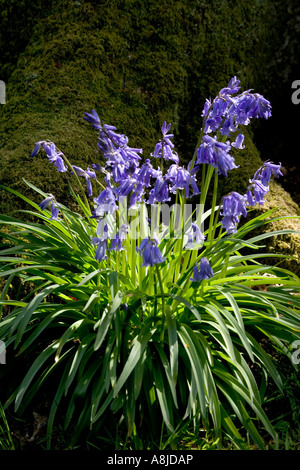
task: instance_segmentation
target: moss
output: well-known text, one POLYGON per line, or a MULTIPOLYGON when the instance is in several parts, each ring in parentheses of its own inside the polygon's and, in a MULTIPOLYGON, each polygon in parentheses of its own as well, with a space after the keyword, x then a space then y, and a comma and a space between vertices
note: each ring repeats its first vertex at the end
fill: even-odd
MULTIPOLYGON (((277 182, 273 181, 270 185, 270 189, 266 197, 266 200, 263 206, 256 205, 253 215, 258 215, 271 209, 277 208, 271 217, 293 217, 275 221, 270 223, 264 228, 264 232, 268 232, 286 229, 300 232, 300 209, 290 196, 277 182)), ((290 270, 300 277, 300 234, 293 233, 274 236, 266 240, 267 253, 279 253, 287 255, 288 259, 280 262, 279 266, 290 270)), ((278 259, 268 257, 265 261, 270 264, 278 263, 278 259)))

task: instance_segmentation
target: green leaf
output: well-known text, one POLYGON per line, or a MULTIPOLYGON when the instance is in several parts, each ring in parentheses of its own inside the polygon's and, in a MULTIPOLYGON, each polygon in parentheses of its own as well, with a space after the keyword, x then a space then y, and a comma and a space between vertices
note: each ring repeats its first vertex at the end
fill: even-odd
POLYGON ((98 270, 93 271, 83 278, 77 286, 78 287, 79 287, 85 284, 100 273, 101 273, 101 269, 96 269, 98 270))
POLYGON ((170 293, 170 297, 173 298, 179 302, 177 303, 181 303, 185 305, 195 316, 200 323, 201 321, 201 317, 196 307, 187 300, 179 295, 170 293))
POLYGON ((144 351, 147 346, 149 341, 155 332, 157 328, 153 326, 153 319, 151 321, 145 324, 138 335, 133 339, 131 351, 122 371, 120 376, 115 386, 113 396, 116 397, 118 393, 121 389, 129 376, 131 374, 140 358, 141 358, 144 351))
POLYGON ((97 334, 95 340, 94 349, 95 351, 100 348, 101 345, 105 337, 112 320, 114 314, 121 304, 122 303, 123 295, 121 292, 118 292, 115 297, 112 303, 110 310, 106 309, 106 310, 103 314, 101 319, 95 324, 94 329, 97 330, 97 334))
POLYGON ((90 296, 88 301, 85 306, 84 305, 83 311, 85 311, 92 307, 92 306, 97 300, 100 296, 100 292, 99 290, 95 290, 90 296))
MULTIPOLYGON (((202 305, 203 307, 216 321, 213 323, 215 327, 220 333, 224 341, 225 346, 227 351, 231 357, 235 360, 235 353, 230 334, 225 322, 222 317, 218 311, 212 304, 204 303, 202 305)), ((205 320, 205 321, 209 323, 209 321, 205 320)))
MULTIPOLYGON (((181 324, 178 331, 178 335, 189 358, 190 363, 197 390, 198 395, 200 404, 201 413, 204 419, 206 415, 206 403, 204 381, 203 368, 202 364, 201 357, 198 350, 195 345, 192 331, 187 325, 181 324)), ((202 360, 206 360, 202 356, 202 360)))
POLYGON ((70 339, 70 338, 74 338, 74 333, 76 337, 77 330, 87 321, 84 317, 75 322, 66 330, 58 341, 58 346, 57 351, 55 357, 55 361, 57 361, 59 357, 60 353, 64 346, 70 339))
POLYGON ((143 353, 137 362, 135 367, 134 370, 134 395, 136 401, 140 393, 143 382, 144 367, 147 359, 147 349, 145 349, 143 353))
POLYGON ((68 391, 68 390, 74 379, 81 362, 85 355, 89 346, 94 339, 94 335, 93 334, 89 334, 83 338, 80 342, 79 346, 75 354, 74 355, 72 363, 69 370, 68 375, 65 386, 65 395, 67 395, 68 391))
POLYGON ((160 358, 169 386, 175 406, 178 408, 178 405, 175 386, 170 365, 164 352, 162 346, 161 348, 160 344, 155 344, 155 346, 159 354, 160 358))
POLYGON ((171 374, 175 385, 176 385, 178 374, 178 343, 177 326, 176 319, 172 316, 171 312, 168 312, 168 305, 166 311, 166 319, 168 334, 168 341, 170 354, 170 358, 171 374))
POLYGON ((173 422, 172 424, 173 419, 172 412, 172 407, 170 404, 170 400, 168 396, 167 390, 168 390, 165 386, 162 374, 159 365, 153 367, 154 383, 160 407, 165 424, 171 433, 175 433, 173 422))
POLYGON ((240 338, 244 347, 252 361, 254 362, 254 358, 251 346, 246 335, 242 317, 239 311, 238 306, 233 297, 223 292, 224 296, 227 297, 233 307, 233 309, 237 316, 238 321, 232 316, 230 312, 215 300, 212 299, 210 300, 211 304, 215 306, 220 313, 222 313, 229 323, 234 333, 236 333, 240 338))
POLYGON ((42 301, 51 293, 61 288, 61 286, 57 284, 45 288, 34 297, 23 310, 21 314, 13 327, 12 331, 17 328, 19 329, 17 331, 15 344, 17 347, 21 340, 25 330, 33 314, 42 301))
MULTIPOLYGON (((247 429, 247 422, 251 423, 248 414, 246 420, 243 416, 245 408, 242 404, 242 400, 247 402, 248 404, 254 411, 256 416, 260 419, 264 426, 271 436, 275 439, 276 433, 274 429, 262 408, 259 402, 254 398, 250 397, 248 389, 244 385, 240 383, 238 379, 231 374, 224 370, 219 369, 216 368, 214 372, 223 382, 227 384, 228 388, 227 396, 236 393, 240 397, 239 399, 242 421, 247 429)), ((260 435, 257 435, 252 425, 249 431, 255 434, 255 439, 259 439, 260 435)), ((224 388, 222 388, 223 393, 226 393, 224 388)), ((232 401, 237 404, 238 400, 232 401)), ((221 387, 220 383, 218 381, 218 386, 221 387)))
MULTIPOLYGON (((55 351, 58 347, 60 341, 56 341, 48 346, 46 348, 37 358, 33 363, 22 382, 20 386, 16 397, 15 404, 15 411, 17 411, 22 401, 23 397, 35 376, 44 364, 52 355, 54 356, 55 351)), ((53 360, 54 362, 54 357, 53 360)))

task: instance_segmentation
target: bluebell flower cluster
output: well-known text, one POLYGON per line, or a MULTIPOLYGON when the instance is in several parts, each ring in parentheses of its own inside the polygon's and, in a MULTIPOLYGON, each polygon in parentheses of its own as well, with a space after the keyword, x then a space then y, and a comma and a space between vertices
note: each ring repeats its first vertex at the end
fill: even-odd
POLYGON ((283 175, 281 171, 281 164, 277 165, 271 162, 267 161, 255 174, 252 180, 249 181, 250 183, 247 193, 248 205, 251 206, 258 204, 262 205, 264 203, 264 199, 269 190, 269 183, 271 180, 272 176, 277 178, 283 175))
POLYGON ((269 186, 272 176, 277 178, 282 175, 281 168, 281 164, 277 165, 271 162, 266 161, 261 168, 257 170, 253 178, 249 182, 250 184, 245 195, 242 195, 236 192, 232 192, 223 198, 221 208, 221 214, 223 217, 221 224, 228 234, 232 234, 237 232, 237 225, 240 220, 240 216, 247 217, 247 207, 258 204, 262 205, 265 201, 265 197, 269 190, 269 186))
POLYGON ((40 142, 37 142, 35 147, 32 153, 31 152, 31 157, 32 157, 36 156, 42 146, 45 151, 50 163, 54 163, 55 166, 59 172, 65 172, 67 171, 67 167, 65 165, 63 157, 63 153, 60 151, 58 151, 54 143, 52 142, 42 141, 38 141, 40 142))
POLYGON ((237 95, 236 94, 240 89, 240 81, 235 77, 233 77, 226 88, 221 89, 219 93, 212 102, 207 99, 202 114, 204 121, 204 134, 218 132, 223 136, 228 136, 237 131, 239 125, 248 125, 253 118, 263 118, 268 119, 271 115, 271 103, 258 93, 251 93, 251 90, 247 90, 237 95))
POLYGON ((153 154, 151 154, 153 157, 158 158, 162 158, 165 160, 171 160, 177 162, 175 163, 179 163, 179 159, 178 155, 174 150, 174 145, 172 141, 171 140, 174 136, 174 134, 168 134, 169 131, 171 127, 171 124, 167 124, 165 120, 164 122, 161 129, 162 135, 162 140, 161 140, 156 144, 155 149, 153 154))
MULTIPOLYGON (((143 164, 140 156, 142 149, 129 147, 128 139, 125 135, 117 133, 114 126, 102 124, 95 110, 90 113, 85 113, 85 118, 99 133, 98 145, 104 156, 105 162, 104 168, 97 164, 92 165, 93 169, 106 175, 106 187, 94 201, 96 205, 91 216, 99 220, 109 213, 114 213, 118 208, 118 204, 122 198, 129 197, 129 209, 138 207, 139 203, 157 204, 171 201, 171 195, 182 190, 187 198, 199 193, 195 172, 179 165, 179 159, 171 139, 175 136, 169 132, 171 125, 164 122, 161 129, 162 138, 156 145, 152 157, 161 159, 166 162, 175 162, 163 173, 162 168, 154 168, 148 157, 143 164)), ((137 251, 143 255, 144 265, 150 266, 164 259, 158 254, 159 250, 156 240, 150 242, 137 251), (152 255, 152 262, 148 261, 152 255)), ((120 242, 118 237, 112 240, 110 249, 118 249, 120 242)), ((105 248, 105 244, 101 243, 101 253, 105 248)), ((80 175, 85 176, 87 172, 80 171, 80 175)))
POLYGON ((197 156, 196 165, 204 164, 208 164, 217 169, 218 174, 220 174, 226 177, 228 171, 237 168, 233 157, 229 153, 231 146, 229 142, 221 142, 214 138, 208 135, 204 135, 202 142, 199 147, 197 151, 197 156))
MULTIPOLYGON (((200 194, 197 179, 197 174, 202 165, 211 165, 220 176, 227 177, 229 172, 238 168, 231 153, 232 148, 244 150, 244 135, 238 127, 248 125, 252 119, 261 118, 268 119, 271 115, 271 105, 263 96, 250 90, 240 93, 240 81, 233 76, 226 87, 222 88, 214 100, 207 99, 202 112, 203 124, 201 131, 201 140, 193 158, 186 167, 179 164, 179 158, 172 141, 174 134, 170 133, 171 125, 164 121, 161 130, 161 138, 150 155, 155 160, 160 159, 159 166, 155 169, 149 157, 142 163, 143 148, 130 147, 128 137, 118 132, 115 126, 102 123, 96 111, 84 114, 84 118, 98 133, 98 146, 104 156, 104 165, 94 163, 86 169, 73 165, 70 170, 78 176, 85 178, 88 196, 93 196, 92 180, 97 181, 97 172, 104 176, 106 187, 93 200, 94 205, 90 216, 97 221, 96 237, 91 237, 91 244, 96 247, 95 258, 100 262, 106 259, 108 251, 120 251, 124 249, 123 243, 128 234, 128 225, 122 223, 116 235, 112 237, 105 217, 116 216, 123 198, 129 198, 128 209, 138 208, 141 203, 157 205, 171 201, 171 197, 179 191, 184 198, 190 198, 200 194)), ((242 195, 234 191, 224 197, 220 205, 221 225, 228 234, 236 233, 241 216, 246 217, 248 208, 256 204, 262 204, 268 191, 271 178, 282 176, 280 166, 266 161, 250 181, 246 194, 242 195)), ((146 236, 136 249, 143 259, 143 267, 151 267, 166 260, 160 252, 158 239, 146 236)), ((42 147, 51 163, 61 172, 67 171, 66 160, 63 154, 58 150, 53 142, 41 141, 36 144, 31 156, 34 157, 42 147)), ((196 223, 192 223, 186 234, 187 240, 184 249, 199 249, 203 247, 205 238, 196 223)), ((197 282, 214 276, 208 260, 202 256, 200 264, 196 263, 192 280, 197 282)), ((58 220, 59 206, 51 194, 39 206, 43 210, 50 205, 53 219, 58 220)))
POLYGON ((221 223, 223 227, 227 232, 229 234, 236 233, 237 229, 237 224, 239 223, 240 217, 242 214, 245 218, 247 214, 246 204, 247 198, 243 196, 236 192, 231 192, 230 194, 224 197, 222 203, 221 212, 220 212, 223 217, 221 223))
POLYGON ((148 267, 148 266, 152 267, 156 264, 160 264, 166 260, 162 255, 159 249, 158 244, 158 240, 154 237, 152 240, 149 236, 141 242, 140 246, 136 248, 136 251, 142 256, 143 260, 142 266, 144 267, 148 267))
POLYGON ((235 77, 233 77, 226 88, 221 89, 219 93, 211 103, 211 100, 206 100, 202 114, 204 121, 202 130, 204 134, 202 141, 198 149, 196 164, 208 164, 217 169, 218 173, 226 177, 228 171, 237 168, 234 159, 230 154, 231 146, 240 149, 246 148, 243 143, 244 139, 244 135, 240 131, 234 142, 230 142, 228 139, 239 130, 239 125, 248 125, 253 118, 263 118, 268 119, 271 115, 271 103, 258 93, 252 93, 248 90, 236 95, 240 89, 240 81, 235 77), (215 136, 207 135, 213 133, 215 136))

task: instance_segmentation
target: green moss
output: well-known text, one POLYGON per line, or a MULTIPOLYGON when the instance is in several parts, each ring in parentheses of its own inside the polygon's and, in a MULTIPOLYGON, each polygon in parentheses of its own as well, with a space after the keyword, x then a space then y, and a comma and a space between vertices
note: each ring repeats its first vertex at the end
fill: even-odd
MULTIPOLYGON (((270 189, 266 197, 266 200, 263 206, 257 205, 253 215, 258 215, 271 209, 277 208, 272 217, 290 217, 292 218, 283 219, 272 222, 267 225, 264 231, 268 232, 286 229, 300 232, 300 207, 294 202, 290 196, 277 182, 273 181, 270 185, 270 189)), ((290 270, 300 277, 300 234, 293 233, 280 235, 266 239, 266 247, 268 253, 281 253, 287 255, 288 259, 280 262, 279 266, 290 270)), ((265 261, 270 264, 278 263, 278 259, 268 257, 265 261)))

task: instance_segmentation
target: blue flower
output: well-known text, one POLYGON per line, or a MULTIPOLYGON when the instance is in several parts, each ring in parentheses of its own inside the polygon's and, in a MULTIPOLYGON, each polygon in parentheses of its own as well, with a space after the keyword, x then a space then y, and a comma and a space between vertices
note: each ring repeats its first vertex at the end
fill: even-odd
POLYGON ((211 101, 211 100, 206 99, 206 102, 205 102, 203 110, 201 116, 203 117, 207 116, 208 113, 212 104, 211 101))
POLYGON ((106 189, 105 189, 99 194, 97 198, 94 198, 94 202, 96 203, 96 207, 93 212, 92 218, 97 218, 101 217, 105 214, 108 213, 113 214, 118 208, 117 204, 116 203, 116 198, 111 187, 109 183, 106 184, 108 184, 106 189))
POLYGON ((231 145, 236 148, 239 149, 244 149, 245 147, 245 145, 243 145, 244 137, 244 136, 241 132, 236 138, 235 143, 234 141, 231 145))
POLYGON ((129 209, 137 208, 137 203, 138 203, 142 202, 144 193, 144 187, 143 183, 138 181, 135 186, 131 195, 129 205, 129 209))
POLYGON ((282 175, 281 168, 281 164, 277 165, 270 162, 265 162, 263 166, 257 170, 252 180, 250 180, 250 184, 248 188, 247 193, 248 205, 253 206, 257 204, 263 205, 264 199, 269 190, 269 186, 268 185, 271 180, 271 177, 274 176, 277 178, 282 175))
POLYGON ((271 106, 270 102, 261 95, 257 93, 252 94, 248 90, 234 99, 233 103, 228 111, 228 116, 234 116, 235 122, 238 125, 248 125, 252 118, 263 118, 268 119, 271 115, 271 106))
POLYGON ((232 95, 236 93, 241 88, 239 87, 240 81, 234 76, 230 81, 227 87, 221 89, 219 93, 213 101, 207 100, 206 101, 202 114, 203 117, 205 117, 205 122, 204 131, 207 135, 207 133, 216 132, 221 126, 221 134, 228 135, 236 130, 236 128, 233 124, 233 119, 227 119, 224 124, 224 119, 233 101, 232 95))
POLYGON ((185 246, 186 249, 192 249, 199 248, 199 245, 202 245, 205 239, 205 236, 204 236, 196 223, 192 223, 191 226, 186 233, 188 237, 188 241, 186 245, 185 246))
POLYGON ((59 172, 66 172, 67 170, 62 157, 60 156, 64 154, 62 152, 58 152, 54 143, 50 142, 51 143, 43 142, 43 147, 48 157, 49 161, 49 162, 54 163, 54 164, 59 172))
POLYGON ((276 165, 271 162, 266 161, 263 166, 260 178, 262 183, 266 186, 270 181, 272 176, 274 176, 277 178, 283 175, 281 171, 281 164, 276 165))
POLYGON ((110 250, 115 250, 119 251, 124 250, 123 243, 123 241, 126 236, 128 232, 129 226, 125 224, 122 224, 120 227, 119 231, 116 236, 117 237, 113 238, 111 243, 110 250))
POLYGON ((187 198, 191 197, 200 193, 199 189, 198 189, 195 176, 193 175, 187 170, 183 167, 180 167, 174 163, 169 169, 164 179, 172 184, 170 191, 172 193, 176 193, 178 189, 180 190, 184 190, 187 198), (192 193, 190 196, 190 185, 192 188, 192 193))
POLYGON ((234 76, 230 81, 227 87, 221 89, 219 93, 212 102, 207 99, 202 114, 204 118, 204 134, 220 131, 221 135, 229 135, 237 130, 239 125, 248 125, 252 118, 263 118, 268 119, 271 115, 271 107, 270 102, 261 95, 257 93, 252 93, 248 90, 238 95, 234 96, 240 89, 240 81, 234 76))
POLYGON ((92 163, 91 165, 93 169, 102 173, 106 172, 105 171, 101 165, 97 163, 92 163))
POLYGON ((142 267, 146 267, 150 266, 151 267, 157 264, 164 262, 166 258, 163 257, 158 247, 158 243, 157 239, 153 239, 152 241, 150 237, 147 238, 146 238, 141 242, 140 246, 136 248, 136 250, 143 258, 143 262, 142 267))
POLYGON ((232 192, 223 198, 222 202, 221 211, 221 215, 223 216, 223 220, 221 221, 222 227, 226 230, 228 234, 236 233, 237 229, 237 225, 239 222, 241 214, 245 217, 247 216, 247 211, 246 207, 247 197, 236 192, 232 192))
POLYGON ((51 207, 51 211, 52 215, 50 219, 50 220, 54 220, 58 221, 59 209, 55 204, 56 203, 52 202, 51 207))
POLYGON ((115 193, 117 197, 125 197, 129 195, 133 190, 135 186, 136 182, 134 178, 128 177, 128 178, 123 180, 118 188, 115 189, 115 193))
POLYGON ((248 204, 251 206, 258 204, 262 205, 264 203, 264 199, 269 190, 269 186, 265 186, 260 179, 252 179, 254 180, 250 180, 251 185, 247 192, 248 204), (251 191, 252 188, 254 194, 254 198, 253 195, 251 191))
POLYGON ((217 173, 227 177, 227 171, 235 168, 239 168, 235 164, 234 158, 228 153, 231 147, 229 143, 219 142, 217 139, 205 134, 197 151, 197 155, 196 166, 202 163, 210 165, 217 169, 217 173))
POLYGON ((231 95, 237 93, 241 87, 239 86, 240 84, 240 80, 235 77, 237 76, 235 76, 231 78, 227 87, 222 89, 221 90, 219 94, 222 95, 231 95))
POLYGON ((168 183, 164 177, 161 176, 156 179, 156 182, 154 188, 150 190, 149 196, 148 203, 152 204, 159 203, 163 203, 167 201, 170 201, 168 183))
POLYGON ((91 237, 91 243, 96 246, 96 248, 95 259, 99 261, 100 262, 105 259, 107 259, 106 253, 107 247, 107 239, 103 239, 98 237, 91 237))
POLYGON ((40 203, 39 206, 42 209, 40 210, 45 210, 51 203, 51 211, 52 215, 50 218, 50 220, 58 220, 59 208, 58 204, 55 201, 55 199, 53 195, 52 194, 48 194, 50 195, 40 203))
POLYGON ((193 277, 189 279, 194 282, 199 282, 203 280, 212 278, 214 275, 213 271, 207 258, 203 256, 200 260, 200 269, 199 267, 199 263, 195 263, 195 265, 193 271, 193 277))
POLYGON ((151 154, 154 158, 159 158, 163 157, 164 158, 162 159, 175 161, 177 164, 179 161, 178 155, 177 153, 173 151, 174 145, 170 139, 174 137, 174 134, 168 134, 169 129, 170 131, 171 124, 166 125, 166 121, 165 120, 161 128, 163 139, 156 144, 155 149, 153 154, 151 154))
POLYGON ((53 195, 52 194, 48 194, 50 195, 40 203, 39 206, 41 209, 42 210, 46 209, 53 200, 55 199, 53 195))
POLYGON ((88 194, 88 196, 92 196, 92 187, 90 179, 92 178, 96 180, 96 175, 94 170, 90 170, 88 167, 87 170, 84 170, 78 166, 72 165, 73 168, 78 176, 84 176, 86 179, 88 194))
POLYGON ((91 123, 96 130, 100 130, 101 128, 101 122, 98 115, 95 110, 92 110, 92 114, 90 114, 86 112, 84 113, 85 115, 84 119, 88 122, 91 123))
POLYGON ((36 156, 39 151, 41 146, 45 141, 41 141, 37 142, 35 146, 33 151, 30 156, 32 157, 36 156))
POLYGON ((139 154, 144 151, 140 148, 128 147, 128 137, 123 134, 118 134, 116 131, 116 127, 106 124, 101 125, 100 119, 95 111, 93 109, 92 114, 86 113, 84 119, 91 123, 95 129, 99 130, 99 135, 98 146, 103 153, 104 157, 107 161, 107 165, 110 169, 115 183, 121 181, 121 178, 128 178, 126 171, 131 164, 136 168, 141 158, 139 154))
POLYGON ((233 116, 227 116, 224 121, 221 128, 220 127, 220 132, 222 135, 226 135, 229 136, 237 130, 238 126, 235 124, 233 116))
POLYGON ((151 178, 156 178, 160 176, 161 175, 161 171, 159 170, 155 170, 151 164, 149 159, 146 159, 145 163, 142 165, 138 171, 137 176, 137 180, 143 183, 144 187, 148 188, 150 185, 151 178))

